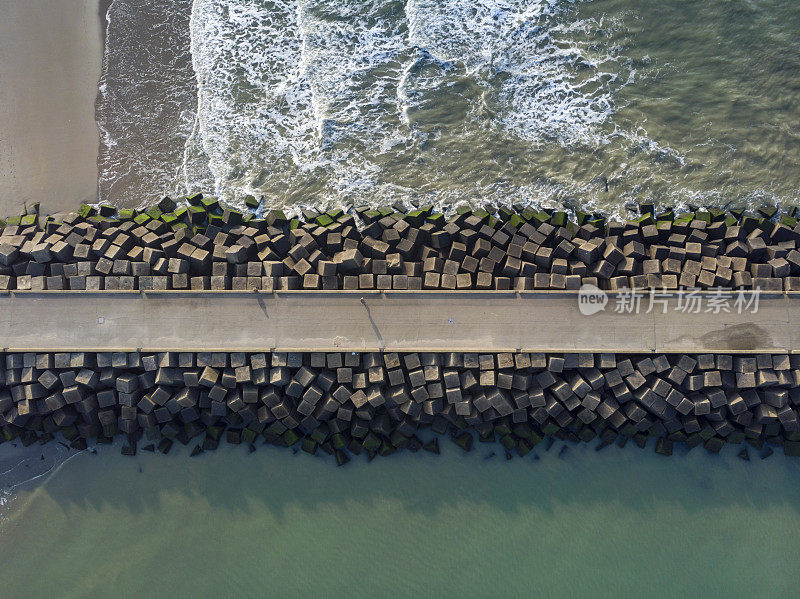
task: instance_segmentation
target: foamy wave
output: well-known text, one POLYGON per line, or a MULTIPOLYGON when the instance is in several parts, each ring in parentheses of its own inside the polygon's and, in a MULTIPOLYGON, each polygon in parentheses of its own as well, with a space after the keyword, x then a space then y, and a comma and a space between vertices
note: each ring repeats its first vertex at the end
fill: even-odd
MULTIPOLYGON (((459 143, 480 143, 469 138, 486 124, 503 129, 495 137, 513 134, 532 149, 546 142, 596 145, 604 142, 600 127, 614 113, 613 86, 617 76, 600 68, 611 59, 593 55, 577 43, 564 43, 575 30, 601 26, 591 22, 567 23, 569 3, 552 0, 446 0, 371 1, 289 0, 195 0, 191 18, 192 57, 199 90, 197 130, 220 196, 232 201, 248 193, 265 194, 270 204, 338 204, 348 201, 376 203, 406 199, 452 201, 496 194, 502 183, 490 178, 436 189, 413 175, 415 170, 435 178, 438 164, 431 165, 431 146, 447 144, 439 156, 444 157, 459 143)), ((523 196, 532 186, 527 186, 506 192, 523 196)))

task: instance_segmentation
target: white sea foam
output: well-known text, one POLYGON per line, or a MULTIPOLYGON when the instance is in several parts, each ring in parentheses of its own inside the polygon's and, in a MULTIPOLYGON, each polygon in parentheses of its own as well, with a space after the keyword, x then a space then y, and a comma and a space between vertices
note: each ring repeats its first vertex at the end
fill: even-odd
MULTIPOLYGON (((160 195, 214 190, 226 201, 240 202, 247 193, 265 197, 267 204, 286 207, 429 203, 447 211, 460 202, 489 201, 549 207, 572 206, 624 214, 626 203, 652 198, 679 206, 689 203, 723 205, 729 201, 771 201, 769 186, 762 179, 738 183, 723 179, 727 170, 703 163, 714 151, 649 132, 648 114, 636 104, 639 83, 678 76, 676 64, 641 52, 626 26, 639 17, 629 12, 604 15, 586 0, 136 0, 113 0, 98 113, 101 132, 100 197, 134 206, 160 195)), ((719 141, 720 152, 736 151, 719 141)), ((774 201, 786 201, 777 190, 774 201)))
MULTIPOLYGON (((569 40, 572 33, 602 26, 593 22, 564 20, 571 3, 552 0, 421 0, 371 2, 367 0, 195 0, 191 20, 192 57, 199 90, 197 133, 210 163, 217 192, 229 201, 248 193, 265 194, 272 203, 341 203, 347 201, 387 202, 421 195, 407 171, 428 160, 424 147, 443 138, 442 125, 424 123, 428 111, 447 112, 442 93, 460 94, 465 79, 469 80, 463 99, 463 123, 456 118, 446 132, 451 144, 470 140, 458 130, 479 127, 489 112, 490 126, 502 129, 496 136, 514 135, 533 148, 547 142, 596 145, 605 143, 601 126, 614 113, 613 89, 617 74, 602 69, 613 57, 594 54, 569 40)), ((504 185, 489 180, 452 186, 438 195, 444 202, 490 195, 504 185)))

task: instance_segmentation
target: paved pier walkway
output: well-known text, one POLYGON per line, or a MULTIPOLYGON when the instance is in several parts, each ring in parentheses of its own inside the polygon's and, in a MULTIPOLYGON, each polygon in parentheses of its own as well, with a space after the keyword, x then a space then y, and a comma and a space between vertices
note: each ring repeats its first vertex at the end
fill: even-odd
POLYGON ((12 292, 0 294, 0 350, 19 351, 185 350, 262 351, 267 349, 305 351, 419 351, 678 352, 789 352, 800 349, 800 295, 761 295, 757 313, 738 312, 731 298, 729 312, 707 313, 708 293, 700 313, 687 313, 677 309, 679 299, 676 294, 667 299, 667 314, 659 303, 648 314, 649 298, 644 293, 639 313, 616 312, 617 298, 612 294, 604 311, 587 317, 580 312, 576 292, 302 292, 12 292))

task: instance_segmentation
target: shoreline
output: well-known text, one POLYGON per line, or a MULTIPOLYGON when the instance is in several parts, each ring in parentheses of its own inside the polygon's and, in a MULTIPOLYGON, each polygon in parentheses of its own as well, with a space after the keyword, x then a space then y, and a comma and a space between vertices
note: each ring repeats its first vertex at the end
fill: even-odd
POLYGON ((105 13, 109 0, 65 0, 56 4, 39 0, 10 0, 4 7, 4 18, 0 26, 0 78, 3 82, 0 98, 0 212, 10 214, 21 212, 24 204, 38 203, 53 212, 66 209, 81 201, 97 201, 97 161, 99 146, 99 134, 95 119, 95 107, 103 58, 105 13))

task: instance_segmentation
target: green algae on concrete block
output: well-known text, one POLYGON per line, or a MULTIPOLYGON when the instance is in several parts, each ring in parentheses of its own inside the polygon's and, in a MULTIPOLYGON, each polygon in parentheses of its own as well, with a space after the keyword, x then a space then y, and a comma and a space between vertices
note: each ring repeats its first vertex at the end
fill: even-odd
POLYGON ((455 444, 459 446, 463 451, 468 452, 472 449, 473 443, 473 436, 468 432, 464 431, 456 436, 454 439, 455 444))
POLYGON ((219 202, 217 198, 213 197, 204 197, 200 199, 200 204, 209 212, 216 212, 219 208, 219 202))

